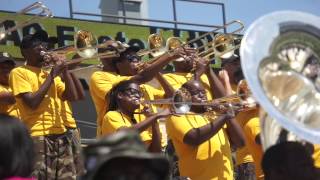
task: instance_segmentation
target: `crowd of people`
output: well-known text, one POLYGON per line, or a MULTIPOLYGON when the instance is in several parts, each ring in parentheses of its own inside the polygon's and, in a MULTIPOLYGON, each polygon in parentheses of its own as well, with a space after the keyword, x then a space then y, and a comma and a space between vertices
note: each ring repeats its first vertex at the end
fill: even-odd
POLYGON ((4 52, 0 58, 0 179, 28 178, 33 179, 76 179, 80 177, 84 179, 129 179, 150 180, 154 179, 231 180, 249 180, 260 179, 273 180, 300 179, 313 180, 318 178, 317 162, 320 162, 320 148, 312 148, 312 153, 299 143, 282 143, 271 148, 264 155, 260 141, 259 106, 245 110, 230 107, 230 103, 206 103, 209 101, 234 95, 238 84, 244 78, 241 71, 240 57, 235 55, 227 61, 223 61, 221 70, 213 70, 208 59, 197 56, 196 49, 189 47, 181 47, 153 58, 152 63, 144 63, 137 54, 140 49, 132 45, 120 51, 113 40, 105 41, 105 48, 100 48, 98 52, 117 51, 120 56, 100 58, 102 69, 93 73, 90 82, 90 92, 97 114, 97 137, 98 141, 81 150, 81 140, 70 102, 85 99, 84 91, 78 78, 73 74, 65 61, 66 57, 54 53, 49 57, 44 57, 42 52, 47 52, 51 46, 46 31, 39 31, 34 34, 24 36, 20 46, 21 53, 25 61, 24 65, 17 67, 15 61, 4 52), (168 104, 157 106, 148 102, 158 99, 168 99, 173 101, 178 90, 187 92, 192 104, 188 113, 178 113, 168 104), (175 72, 165 73, 161 70, 170 63, 174 64, 175 72), (48 59, 55 63, 50 69, 42 67, 48 59), (166 133, 159 128, 159 119, 165 123, 166 133), (155 79, 161 87, 147 83, 155 79), (168 135, 168 143, 162 139, 164 133, 168 135))

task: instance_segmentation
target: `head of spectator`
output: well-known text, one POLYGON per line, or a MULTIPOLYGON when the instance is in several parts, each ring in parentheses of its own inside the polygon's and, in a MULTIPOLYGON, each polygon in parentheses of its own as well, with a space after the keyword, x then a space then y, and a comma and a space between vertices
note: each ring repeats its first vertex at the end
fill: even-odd
POLYGON ((33 157, 35 156, 34 151, 33 142, 31 137, 26 127, 20 120, 10 116, 0 114, 0 175, 0 179, 8 179, 18 177, 26 178, 30 176, 33 169, 33 161, 34 163, 33 157))
POLYGON ((10 85, 9 84, 9 75, 11 71, 15 66, 15 61, 7 54, 9 53, 0 53, 0 84, 6 86, 10 85))
POLYGON ((164 180, 168 179, 169 169, 169 162, 163 155, 148 153, 143 142, 142 142, 138 133, 134 131, 118 131, 117 133, 104 137, 95 143, 89 145, 84 150, 85 164, 87 171, 84 180, 102 179, 123 180, 164 180))
POLYGON ((45 31, 41 30, 42 31, 37 31, 36 33, 31 35, 31 34, 24 36, 20 45, 20 48, 22 56, 25 58, 27 65, 29 65, 37 67, 41 67, 44 60, 43 56, 41 53, 43 50, 44 52, 48 50, 48 35, 45 31))
POLYGON ((314 165, 314 161, 306 147, 301 144, 297 142, 282 142, 271 147, 266 151, 263 157, 262 162, 262 168, 264 172, 265 176, 265 180, 314 180, 319 179, 314 165))
POLYGON ((113 111, 117 110, 123 112, 127 114, 133 114, 135 110, 139 108, 140 106, 140 100, 142 96, 143 96, 141 91, 139 85, 129 80, 125 81, 123 81, 117 84, 110 92, 110 99, 109 110, 113 111))
POLYGON ((116 62, 116 69, 119 74, 123 76, 132 76, 137 74, 139 69, 139 64, 141 61, 141 57, 138 56, 137 53, 140 49, 138 46, 131 46, 127 48, 126 49, 126 50, 120 53, 120 56, 116 62))

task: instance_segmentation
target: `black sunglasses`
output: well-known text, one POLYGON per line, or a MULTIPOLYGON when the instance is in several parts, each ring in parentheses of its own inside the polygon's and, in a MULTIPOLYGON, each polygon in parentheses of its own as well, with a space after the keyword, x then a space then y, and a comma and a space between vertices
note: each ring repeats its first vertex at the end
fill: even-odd
POLYGON ((141 57, 140 57, 135 54, 127 54, 123 57, 130 62, 139 62, 141 59, 141 57))

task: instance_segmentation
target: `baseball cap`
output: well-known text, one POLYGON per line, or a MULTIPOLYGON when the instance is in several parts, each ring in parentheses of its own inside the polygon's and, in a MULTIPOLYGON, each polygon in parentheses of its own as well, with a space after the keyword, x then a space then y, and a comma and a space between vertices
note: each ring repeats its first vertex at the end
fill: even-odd
POLYGON ((126 44, 126 48, 122 53, 121 51, 120 55, 125 54, 132 51, 134 52, 138 52, 140 49, 140 47, 135 45, 129 45, 131 46, 127 45, 126 44))
POLYGON ((240 60, 239 56, 237 54, 233 54, 230 58, 221 60, 222 61, 221 64, 222 67, 226 65, 227 64, 233 63, 240 60))
POLYGON ((7 52, 0 52, 0 63, 9 63, 13 65, 17 64, 15 62, 7 52))
POLYGON ((20 48, 23 49, 28 49, 40 44, 41 43, 45 42, 47 43, 49 39, 48 36, 47 32, 43 30, 38 30, 35 34, 31 34, 24 36, 20 45, 20 48))
MULTIPOLYGON (((106 166, 112 167, 118 162, 128 162, 121 165, 124 169, 118 168, 118 171, 125 173, 125 166, 129 166, 134 167, 138 165, 137 163, 142 163, 144 167, 147 167, 148 171, 155 175, 156 179, 166 180, 169 175, 169 162, 164 156, 160 154, 156 154, 147 152, 144 144, 141 140, 139 134, 135 131, 118 131, 118 132, 108 136, 102 138, 94 143, 89 145, 83 150, 85 159, 85 165, 87 170, 87 174, 85 175, 84 179, 89 180, 97 179, 98 174, 105 173, 110 173, 113 171, 105 171, 106 166), (127 164, 130 162, 136 162, 134 163, 127 164)), ((144 171, 143 173, 149 173, 144 171)))
POLYGON ((115 50, 119 52, 120 53, 124 52, 128 47, 129 49, 129 45, 125 43, 118 41, 117 41, 110 39, 106 39, 100 44, 104 44, 104 47, 99 47, 98 51, 99 53, 104 52, 110 50, 115 50))

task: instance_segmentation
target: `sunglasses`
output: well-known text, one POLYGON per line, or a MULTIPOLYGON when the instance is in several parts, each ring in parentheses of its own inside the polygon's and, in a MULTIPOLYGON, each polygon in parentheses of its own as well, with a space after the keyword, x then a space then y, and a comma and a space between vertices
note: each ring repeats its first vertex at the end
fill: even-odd
POLYGON ((140 98, 141 97, 143 96, 142 92, 139 91, 139 90, 131 88, 129 88, 125 90, 124 93, 129 96, 133 96, 137 94, 140 98))
POLYGON ((128 60, 130 62, 140 62, 141 58, 142 57, 140 57, 135 54, 128 54, 124 56, 126 60, 128 60))
POLYGON ((48 49, 48 43, 44 42, 38 42, 40 41, 32 43, 31 48, 36 48, 40 47, 46 49, 48 49))

